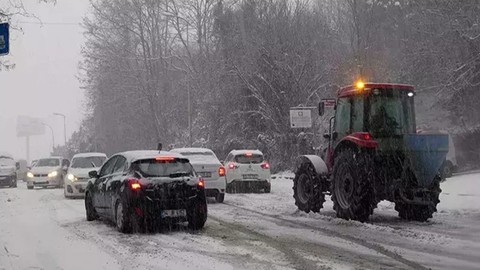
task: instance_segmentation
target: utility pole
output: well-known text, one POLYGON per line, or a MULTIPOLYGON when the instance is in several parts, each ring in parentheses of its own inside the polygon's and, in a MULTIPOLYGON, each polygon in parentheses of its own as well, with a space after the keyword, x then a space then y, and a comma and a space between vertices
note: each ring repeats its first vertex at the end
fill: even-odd
POLYGON ((30 161, 31 163, 30 156, 30 136, 27 135, 26 138, 26 157, 28 165, 29 167, 30 165, 30 161))
POLYGON ((64 144, 66 147, 67 142, 66 129, 66 116, 64 114, 58 113, 53 113, 54 115, 63 117, 64 125, 64 144))

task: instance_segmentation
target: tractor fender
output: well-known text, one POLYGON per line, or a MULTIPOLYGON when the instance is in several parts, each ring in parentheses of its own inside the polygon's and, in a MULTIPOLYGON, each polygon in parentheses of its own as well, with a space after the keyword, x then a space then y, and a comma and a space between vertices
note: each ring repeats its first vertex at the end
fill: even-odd
POLYGON ((298 157, 297 162, 297 168, 302 165, 300 164, 307 163, 311 163, 315 169, 317 175, 324 175, 328 174, 328 169, 326 164, 322 158, 318 156, 314 155, 303 155, 298 157))
POLYGON ((362 149, 365 150, 374 150, 378 148, 378 142, 374 140, 372 140, 370 134, 365 132, 357 132, 347 136, 340 141, 335 148, 334 154, 333 157, 334 157, 341 151, 345 149, 353 149, 354 151, 358 151, 362 149))

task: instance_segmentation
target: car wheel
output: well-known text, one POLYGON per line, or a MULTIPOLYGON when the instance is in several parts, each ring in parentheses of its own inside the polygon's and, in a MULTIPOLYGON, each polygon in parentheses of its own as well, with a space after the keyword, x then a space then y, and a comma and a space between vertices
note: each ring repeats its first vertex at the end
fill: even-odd
POLYGON ((93 199, 90 193, 88 191, 85 196, 85 200, 86 216, 87 221, 92 221, 97 219, 98 217, 98 216, 94 207, 93 203, 93 199))
POLYGON ((27 184, 27 189, 31 190, 35 187, 33 186, 28 186, 27 184))
POLYGON ((264 188, 264 193, 270 193, 271 191, 271 185, 270 184, 268 185, 264 188))
POLYGON ((218 203, 222 203, 224 202, 225 194, 226 193, 220 193, 219 191, 215 197, 216 202, 218 203))
POLYGON ((207 206, 206 201, 202 200, 200 200, 193 204, 193 205, 191 209, 187 212, 188 226, 190 229, 195 230, 199 230, 203 228, 207 218, 207 206))
POLYGON ((130 216, 129 218, 128 210, 125 205, 120 199, 117 203, 116 208, 115 214, 116 220, 116 226, 118 231, 124 233, 130 233, 131 231, 130 216))

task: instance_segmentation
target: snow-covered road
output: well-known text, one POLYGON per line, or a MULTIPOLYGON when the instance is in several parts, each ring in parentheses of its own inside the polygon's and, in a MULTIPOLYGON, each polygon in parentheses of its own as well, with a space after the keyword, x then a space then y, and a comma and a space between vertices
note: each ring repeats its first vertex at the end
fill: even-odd
POLYGON ((407 222, 399 219, 391 203, 381 202, 369 224, 336 219, 329 198, 320 214, 307 214, 297 211, 293 201, 291 174, 283 174, 272 180, 272 194, 227 194, 225 204, 209 203, 209 218, 205 229, 197 233, 188 232, 181 226, 168 231, 154 234, 121 235, 114 227, 101 221, 85 222, 83 200, 64 200, 62 190, 56 189, 27 190, 22 182, 17 189, 0 189, 0 269, 426 269, 480 269, 480 174, 465 175, 451 178, 442 184, 443 192, 438 212, 429 223, 407 222))

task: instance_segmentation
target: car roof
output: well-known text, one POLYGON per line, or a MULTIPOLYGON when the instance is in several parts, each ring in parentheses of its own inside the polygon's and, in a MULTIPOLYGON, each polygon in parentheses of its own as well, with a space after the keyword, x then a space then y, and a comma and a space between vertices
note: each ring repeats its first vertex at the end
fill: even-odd
POLYGON ((102 157, 106 157, 108 156, 104 153, 94 152, 88 152, 84 153, 79 153, 74 155, 73 158, 82 157, 97 157, 95 156, 102 157))
POLYGON ((121 155, 123 156, 130 162, 143 159, 150 159, 160 157, 167 157, 182 158, 189 159, 182 155, 177 153, 165 151, 151 150, 136 150, 134 151, 129 151, 118 153, 114 155, 121 155))
POLYGON ((244 149, 240 150, 233 150, 229 153, 236 156, 237 155, 243 155, 247 153, 251 153, 257 155, 262 155, 263 157, 263 153, 259 150, 253 150, 244 149))
POLYGON ((199 151, 208 152, 214 152, 210 149, 206 148, 195 147, 191 147, 189 148, 175 148, 171 150, 170 151, 170 152, 174 152, 178 153, 183 152, 201 152, 199 151))
POLYGON ((64 157, 58 156, 53 156, 49 157, 40 158, 37 160, 44 159, 64 159, 64 157))
POLYGON ((0 156, 2 157, 11 158, 9 159, 14 159, 13 156, 8 153, 4 152, 0 152, 0 156))

